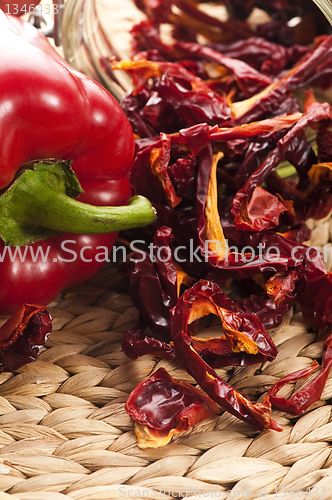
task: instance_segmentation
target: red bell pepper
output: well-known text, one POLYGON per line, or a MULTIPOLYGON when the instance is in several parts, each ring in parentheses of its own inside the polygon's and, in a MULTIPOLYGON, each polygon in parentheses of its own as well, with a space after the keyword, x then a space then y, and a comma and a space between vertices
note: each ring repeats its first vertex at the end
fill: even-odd
POLYGON ((18 20, 14 22, 0 10, 0 47, 1 57, 0 80, 0 187, 2 191, 0 213, 0 235, 3 241, 0 248, 0 274, 1 278, 0 313, 10 314, 25 302, 47 304, 63 289, 86 280, 99 270, 104 263, 120 229, 147 225, 155 219, 154 210, 145 198, 138 196, 130 199, 131 189, 128 177, 134 154, 134 140, 131 126, 117 101, 96 82, 73 70, 46 44, 42 35, 35 35, 18 20), (8 250, 9 244, 21 252, 21 256, 11 257, 8 250))

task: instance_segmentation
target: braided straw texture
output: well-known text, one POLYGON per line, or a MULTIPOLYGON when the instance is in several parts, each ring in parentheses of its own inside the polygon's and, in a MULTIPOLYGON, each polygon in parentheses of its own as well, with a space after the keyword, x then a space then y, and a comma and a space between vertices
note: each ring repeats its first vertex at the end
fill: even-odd
MULTIPOLYGON (((219 498, 276 498, 276 493, 286 499, 303 497, 332 499, 332 375, 327 383, 321 401, 299 418, 274 411, 273 416, 284 428, 283 432, 268 431, 260 434, 227 413, 205 421, 174 439, 167 447, 141 451, 137 446, 132 422, 123 407, 130 390, 162 365, 176 378, 193 382, 189 375, 175 363, 145 356, 135 361, 128 360, 120 348, 123 332, 134 324, 138 314, 131 303, 123 282, 115 266, 111 265, 88 283, 71 290, 52 304, 49 310, 54 318, 54 329, 38 360, 13 373, 0 374, 0 499, 41 500, 98 500, 129 497, 142 498, 203 497, 203 492, 219 498)), ((273 331, 273 338, 279 350, 277 360, 259 366, 218 370, 236 389, 243 391, 253 400, 261 399, 271 385, 287 373, 309 366, 313 359, 320 357, 325 332, 314 333, 299 312, 293 311, 286 315, 282 325, 273 331)), ((325 219, 314 228, 311 244, 325 245, 330 237, 332 222, 325 219)), ((288 384, 281 392, 288 397, 297 387, 288 384)))

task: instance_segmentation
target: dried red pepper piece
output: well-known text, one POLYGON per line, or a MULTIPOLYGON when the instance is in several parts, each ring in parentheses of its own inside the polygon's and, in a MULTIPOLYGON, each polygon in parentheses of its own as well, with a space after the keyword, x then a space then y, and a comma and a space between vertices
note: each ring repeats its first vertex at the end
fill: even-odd
MULTIPOLYGON (((274 171, 284 156, 285 152, 294 139, 301 134, 308 125, 312 126, 324 120, 331 121, 332 117, 331 107, 326 103, 321 104, 314 102, 307 107, 304 115, 300 119, 285 136, 280 139, 276 147, 248 180, 243 187, 236 195, 233 202, 232 215, 233 213, 236 228, 243 231, 260 231, 270 229, 277 226, 279 219, 272 221, 269 212, 262 203, 260 212, 256 211, 254 221, 250 216, 250 199, 257 187, 264 182, 270 173, 274 171)), ((270 195, 266 191, 266 197, 270 195)))
POLYGON ((306 378, 318 368, 318 364, 315 360, 309 368, 303 369, 286 376, 280 380, 268 391, 268 395, 272 404, 279 409, 295 415, 300 415, 314 403, 320 399, 323 390, 332 365, 332 333, 325 341, 323 347, 322 365, 320 373, 306 386, 295 393, 287 401, 285 398, 276 396, 277 392, 285 385, 306 378))
POLYGON ((312 49, 306 46, 300 45, 294 45, 290 47, 285 47, 279 43, 273 43, 261 37, 256 36, 245 40, 238 40, 234 42, 221 44, 221 43, 212 44, 213 49, 219 52, 235 59, 240 59, 260 71, 260 72, 269 76, 278 76, 282 70, 286 68, 290 62, 295 63, 302 57, 310 53, 312 49))
POLYGON ((175 359, 175 354, 174 347, 170 344, 150 336, 144 335, 146 329, 145 325, 138 324, 134 327, 125 333, 121 346, 123 351, 130 359, 134 360, 141 356, 148 354, 165 359, 175 359))
POLYGON ((190 43, 177 43, 176 48, 185 52, 185 56, 188 58, 195 58, 198 56, 214 62, 226 68, 233 74, 238 85, 246 97, 252 96, 272 83, 272 79, 256 70, 251 66, 240 60, 225 56, 209 47, 198 44, 190 43))
POLYGON ((149 61, 145 60, 139 60, 130 62, 123 61, 113 65, 113 69, 122 69, 135 76, 136 86, 131 94, 122 100, 122 107, 126 112, 129 119, 134 110, 142 116, 149 127, 158 132, 171 133, 185 127, 205 122, 211 125, 216 123, 222 125, 231 119, 231 112, 225 98, 206 85, 204 81, 180 65, 175 63, 149 61), (143 93, 139 93, 144 84, 150 77, 151 87, 148 94, 144 86, 143 93))
MULTIPOLYGON (((257 316, 241 314, 237 311, 235 305, 221 290, 216 283, 201 280, 192 287, 184 292, 171 312, 171 330, 177 359, 190 375, 192 375, 204 391, 217 403, 224 409, 256 428, 260 430, 267 429, 281 430, 280 426, 270 418, 271 407, 268 397, 261 403, 254 404, 224 381, 200 356, 195 349, 188 325, 193 321, 209 313, 217 314, 221 319, 225 335, 233 353, 237 353, 241 356, 255 355, 260 354, 257 358, 273 359, 277 351, 272 341, 257 316)), ((195 346, 200 342, 208 346, 208 341, 200 340, 195 338, 195 346)))
POLYGON ((171 143, 170 138, 167 134, 161 133, 161 145, 160 149, 153 149, 150 155, 151 169, 154 175, 158 177, 162 185, 169 204, 171 207, 175 207, 177 205, 181 202, 181 198, 176 195, 174 187, 169 175, 168 168, 170 160, 170 153, 171 143))
POLYGON ((190 279, 177 263, 172 251, 171 243, 174 238, 172 230, 168 226, 163 226, 155 233, 150 251, 140 250, 131 257, 131 261, 127 267, 126 272, 129 276, 129 291, 134 304, 140 312, 140 324, 132 330, 128 331, 124 338, 122 348, 131 359, 135 359, 139 356, 149 353, 172 359, 174 355, 174 350, 169 344, 171 338, 169 326, 169 310, 176 305, 181 286, 189 283, 190 279), (143 337, 144 331, 148 326, 154 337, 143 337))
POLYGON ((36 305, 24 304, 0 327, 0 372, 15 370, 26 364, 36 360, 40 348, 44 346, 48 338, 52 328, 51 317, 44 306, 36 305))
POLYGON ((246 123, 266 117, 266 113, 270 116, 275 113, 280 114, 280 106, 285 98, 297 89, 302 88, 311 83, 312 79, 319 75, 319 67, 330 60, 332 48, 332 36, 325 39, 312 53, 309 57, 290 70, 281 78, 277 80, 260 92, 253 96, 245 100, 231 104, 232 113, 238 118, 232 123, 246 123))
POLYGON ((167 444, 174 434, 180 433, 199 422, 218 413, 220 408, 205 394, 189 384, 175 379, 168 374, 166 370, 160 368, 146 380, 137 385, 130 395, 125 406, 127 412, 135 422, 135 432, 138 439, 138 447, 143 448, 156 448, 167 444))
MULTIPOLYGON (((302 283, 302 286, 297 295, 297 299, 304 317, 307 321, 320 328, 323 328, 332 324, 332 272, 326 272, 324 264, 320 258, 315 262, 308 264, 302 283)), ((316 258, 312 254, 312 259, 316 258)), ((313 248, 313 254, 316 253, 313 248)))
POLYGON ((291 309, 295 303, 297 294, 292 292, 285 296, 281 302, 277 303, 265 293, 253 294, 243 299, 238 300, 236 304, 239 311, 242 311, 248 314, 255 314, 261 321, 267 330, 274 328, 280 325, 285 313, 291 309))

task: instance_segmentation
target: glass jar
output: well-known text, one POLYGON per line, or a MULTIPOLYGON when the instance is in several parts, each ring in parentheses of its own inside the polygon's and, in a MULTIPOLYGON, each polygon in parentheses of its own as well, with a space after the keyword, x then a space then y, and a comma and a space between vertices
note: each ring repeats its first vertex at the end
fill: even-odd
MULTIPOLYGON (((148 18, 145 14, 137 8, 133 0, 72 0, 67 0, 65 5, 62 22, 62 45, 65 58, 76 69, 88 75, 103 85, 120 101, 126 92, 131 89, 131 79, 123 70, 112 71, 111 58, 128 60, 131 56, 131 37, 130 30, 134 24, 148 18)), ((239 12, 244 5, 249 8, 243 12, 243 17, 255 31, 256 26, 276 20, 268 14, 267 5, 264 0, 249 3, 244 0, 222 0, 222 5, 213 0, 209 2, 202 0, 196 4, 190 0, 184 0, 183 5, 188 4, 190 8, 196 9, 211 17, 211 26, 206 20, 202 22, 196 17, 190 17, 190 12, 177 7, 182 4, 174 0, 171 4, 171 12, 174 19, 178 18, 191 28, 191 23, 194 18, 193 30, 198 34, 198 39, 204 43, 204 29, 207 29, 212 38, 223 33, 222 27, 218 26, 218 21, 225 22, 237 6, 236 16, 240 19, 239 12), (252 8, 254 4, 260 5, 260 1, 266 10, 252 8)), ((315 38, 318 34, 328 32, 330 26, 315 4, 318 0, 293 0, 288 2, 289 10, 285 15, 288 21, 285 29, 291 31, 295 38, 295 42, 305 45, 315 38), (302 18, 293 13, 301 12, 303 6, 302 18)), ((170 25, 160 25, 168 36, 170 32, 170 25)), ((320 3, 326 4, 331 0, 319 0, 320 3)), ((279 36, 283 38, 284 29, 279 36)), ((147 0, 141 0, 142 5, 147 0)))
POLYGON ((131 78, 120 70, 113 74, 110 64, 110 59, 114 57, 118 59, 129 59, 131 54, 131 39, 129 31, 134 23, 145 18, 144 14, 137 9, 131 0, 121 0, 121 4, 113 0, 68 0, 65 6, 62 23, 62 44, 66 60, 76 69, 88 75, 100 83, 106 88, 119 100, 131 87, 131 78))

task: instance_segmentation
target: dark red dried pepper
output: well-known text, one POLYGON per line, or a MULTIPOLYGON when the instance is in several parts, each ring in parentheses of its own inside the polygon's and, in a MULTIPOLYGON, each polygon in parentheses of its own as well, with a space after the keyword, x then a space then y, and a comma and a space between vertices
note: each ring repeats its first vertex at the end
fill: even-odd
POLYGON ((268 395, 272 404, 281 410, 296 415, 300 415, 314 403, 320 399, 323 390, 332 365, 332 335, 328 335, 330 336, 325 340, 323 348, 322 364, 320 373, 307 385, 296 392, 287 400, 285 398, 276 396, 277 393, 285 384, 294 382, 306 378, 317 369, 318 364, 315 360, 309 368, 303 369, 286 376, 280 380, 268 391, 268 395))
POLYGON ((36 305, 24 304, 0 327, 0 372, 16 370, 25 364, 35 361, 40 350, 45 344, 48 338, 52 328, 51 317, 44 306, 36 305))
POLYGON ((181 364, 195 379, 203 390, 221 407, 259 430, 267 429, 282 430, 279 425, 270 418, 271 406, 267 397, 263 403, 252 403, 244 396, 224 381, 199 355, 195 347, 200 343, 209 346, 209 340, 200 341, 197 337, 194 344, 188 327, 191 321, 210 313, 216 314, 220 317, 227 341, 233 353, 238 353, 238 357, 257 356, 257 359, 273 359, 277 351, 272 341, 257 316, 241 314, 236 310, 236 306, 220 289, 216 283, 199 281, 190 289, 185 291, 179 299, 176 306, 172 311, 171 328, 176 357, 181 364))
POLYGON ((126 402, 126 410, 135 421, 135 431, 140 449, 163 446, 169 442, 174 434, 180 433, 199 422, 219 412, 219 407, 207 395, 185 382, 175 380, 164 369, 160 368, 147 379, 136 386, 126 402))

